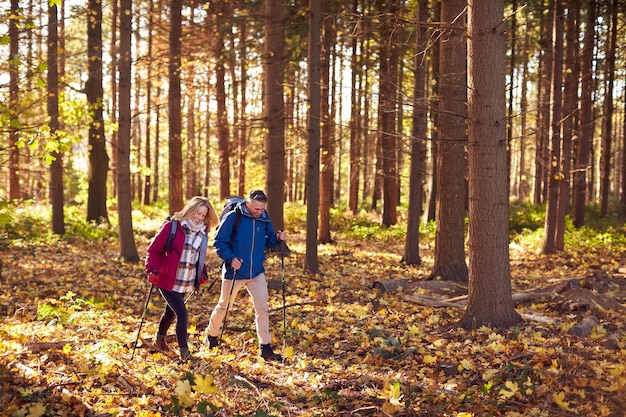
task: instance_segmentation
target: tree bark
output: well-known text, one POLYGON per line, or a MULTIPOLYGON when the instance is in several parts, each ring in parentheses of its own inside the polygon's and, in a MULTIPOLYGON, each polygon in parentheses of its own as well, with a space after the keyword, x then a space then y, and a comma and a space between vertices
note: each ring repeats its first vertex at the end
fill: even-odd
POLYGON ((330 112, 330 67, 331 51, 334 37, 332 19, 329 10, 329 0, 321 0, 323 12, 322 37, 323 47, 321 47, 320 64, 320 113, 322 122, 320 130, 321 139, 320 158, 321 163, 320 172, 320 198, 318 243, 331 243, 330 212, 333 199, 334 167, 334 156, 335 152, 332 119, 330 112))
POLYGON ((139 258, 134 240, 132 218, 130 163, 131 126, 131 76, 132 60, 131 56, 132 16, 132 0, 120 0, 120 48, 119 71, 119 128, 117 154, 118 158, 118 176, 117 180, 118 186, 118 217, 119 221, 118 232, 120 244, 120 256, 128 262, 137 262, 139 258))
POLYGON ((505 56, 504 12, 504 0, 469 0, 468 29, 470 42, 468 47, 469 89, 468 105, 469 117, 468 127, 469 189, 469 261, 468 305, 459 324, 466 329, 474 329, 485 325, 501 328, 507 328, 521 322, 521 318, 514 308, 510 272, 508 236, 508 219, 509 211, 507 169, 505 90, 504 61, 505 56))
POLYGON ((542 254, 551 254, 563 250, 563 247, 559 247, 556 239, 558 221, 558 210, 559 189, 564 177, 563 168, 561 164, 562 153, 561 128, 562 120, 563 54, 564 13, 563 0, 553 0, 554 7, 553 16, 553 47, 551 97, 550 130, 549 153, 546 212, 545 218, 544 235, 542 250, 542 254))
POLYGON ((90 111, 89 134, 89 162, 87 216, 87 221, 93 221, 99 223, 108 223, 107 202, 107 181, 109 158, 106 148, 106 141, 104 125, 103 109, 104 95, 102 82, 103 72, 102 52, 103 48, 102 35, 102 3, 97 0, 91 0, 86 3, 88 7, 87 20, 88 50, 87 67, 88 77, 85 88, 90 111))
POLYGON ((580 135, 576 152, 576 159, 574 175, 573 218, 573 225, 578 228, 584 225, 585 219, 585 210, 587 199, 587 187, 590 157, 594 134, 593 101, 592 95, 594 86, 593 61, 595 42, 596 8, 596 0, 588 0, 587 4, 583 55, 581 64, 580 135))
POLYGON ((423 191, 423 175, 427 121, 427 98, 425 90, 426 85, 427 45, 427 34, 426 25, 428 0, 420 0, 417 6, 416 17, 417 21, 416 42, 416 54, 414 62, 414 70, 415 74, 413 94, 413 106, 409 184, 409 198, 407 220, 407 228, 404 257, 405 263, 409 265, 421 265, 421 260, 419 248, 419 233, 420 217, 422 213, 423 191))
POLYGON ((265 163, 266 172, 265 185, 268 201, 268 212, 276 229, 284 229, 284 213, 283 206, 284 202, 285 162, 285 117, 284 84, 284 12, 285 6, 282 0, 265 0, 265 46, 264 67, 265 87, 264 85, 266 130, 265 141, 266 158, 265 163))
POLYGON ((307 226, 305 268, 309 273, 317 273, 319 269, 319 264, 317 250, 318 222, 320 172, 320 103, 321 88, 320 84, 321 76, 320 71, 321 35, 321 0, 310 0, 309 8, 308 56, 309 68, 308 89, 309 101, 307 121, 308 138, 306 184, 307 226))
MULTIPOLYGON (((56 133, 59 129, 59 89, 58 66, 58 9, 56 5, 50 4, 48 11, 48 40, 47 44, 48 48, 47 57, 48 70, 47 75, 47 110, 49 119, 50 140, 57 141, 56 133)), ((53 151, 51 155, 53 159, 50 166, 50 194, 52 209, 52 232, 61 236, 65 233, 64 214, 64 196, 63 173, 63 153, 58 151, 53 151)))
POLYGON ((437 190, 435 260, 431 278, 462 282, 467 282, 468 276, 464 247, 465 218, 467 199, 466 180, 466 110, 465 99, 467 95, 466 65, 465 8, 468 3, 464 0, 450 0, 442 3, 441 20, 445 26, 440 46, 440 69, 437 156, 437 190))
MULTIPOLYGON (((9 200, 18 200, 21 196, 21 191, 19 174, 20 170, 20 153, 18 145, 18 128, 19 124, 18 109, 18 103, 20 90, 19 85, 19 69, 18 65, 12 62, 13 58, 9 64, 9 102, 8 108, 10 116, 9 131, 9 200)), ((17 22, 18 16, 20 15, 19 0, 11 0, 11 14, 9 18, 10 57, 17 57, 19 52, 19 32, 17 22)))
POLYGON ((169 86, 168 102, 169 116, 169 209, 171 214, 183 208, 183 200, 182 179, 183 175, 182 158, 182 137, 181 86, 180 76, 181 60, 182 16, 182 0, 172 0, 170 7, 169 60, 168 72, 169 86))

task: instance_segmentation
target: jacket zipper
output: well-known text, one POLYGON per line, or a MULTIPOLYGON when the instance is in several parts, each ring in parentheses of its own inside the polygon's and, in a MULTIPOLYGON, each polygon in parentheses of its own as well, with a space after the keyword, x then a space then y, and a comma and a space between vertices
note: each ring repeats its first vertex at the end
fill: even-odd
POLYGON ((252 241, 250 253, 250 266, 249 279, 253 278, 252 273, 253 275, 253 255, 255 243, 256 225, 256 219, 253 219, 253 220, 252 241))

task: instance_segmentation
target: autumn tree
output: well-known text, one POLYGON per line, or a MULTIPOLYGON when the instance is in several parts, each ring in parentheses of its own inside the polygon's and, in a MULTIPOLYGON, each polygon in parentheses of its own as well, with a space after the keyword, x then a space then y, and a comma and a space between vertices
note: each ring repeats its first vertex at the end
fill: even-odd
POLYGON ((333 202, 333 188, 335 176, 334 167, 334 147, 333 124, 330 112, 331 89, 330 84, 331 80, 330 71, 331 51, 334 39, 333 21, 329 11, 329 0, 320 0, 324 15, 322 27, 322 43, 320 47, 321 54, 318 58, 320 77, 319 83, 320 93, 320 117, 321 123, 320 134, 321 138, 320 157, 320 197, 318 242, 327 243, 331 242, 330 210, 333 202))
POLYGON ((320 102, 321 88, 320 84, 321 22, 321 0, 310 0, 308 43, 309 71, 308 91, 309 101, 307 120, 308 141, 307 150, 306 190, 307 200, 307 229, 305 266, 306 270, 312 273, 317 273, 319 268, 317 249, 318 223, 318 213, 320 197, 320 165, 320 102))
POLYGON ((109 158, 107 154, 103 110, 104 95, 102 82, 103 76, 103 70, 102 51, 103 47, 102 36, 102 5, 100 0, 89 0, 87 4, 87 33, 88 37, 87 64, 88 78, 85 87, 90 114, 89 127, 89 160, 87 216, 87 221, 108 222, 108 218, 106 202, 107 198, 107 178, 109 158))
POLYGON ((10 49, 9 76, 9 104, 8 108, 10 117, 9 138, 9 198, 13 200, 19 199, 21 194, 19 173, 20 169, 20 156, 18 144, 18 129, 19 121, 18 116, 19 82, 19 62, 18 57, 19 39, 18 20, 20 15, 19 0, 11 0, 11 15, 9 19, 9 35, 10 49))
POLYGON ((169 209, 171 213, 175 212, 183 208, 183 201, 182 178, 183 169, 182 162, 182 123, 181 100, 181 77, 180 72, 182 47, 181 49, 182 27, 182 0, 173 0, 170 5, 169 59, 168 70, 168 78, 169 92, 168 91, 169 128, 169 209))
POLYGON ((132 220, 131 182, 130 169, 131 133, 131 77, 132 61, 131 54, 132 18, 132 0, 120 0, 120 55, 118 63, 119 67, 119 128, 117 154, 118 168, 117 173, 118 207, 120 254, 123 259, 130 262, 137 262, 139 258, 134 240, 132 220))
POLYGON ((508 238, 509 212, 507 170, 507 156, 504 64, 505 52, 504 0, 470 0, 468 11, 468 32, 469 36, 468 53, 468 151, 469 173, 469 263, 468 304, 459 326, 468 329, 475 329, 484 325, 502 328, 510 327, 522 321, 513 304, 510 271, 508 238))
POLYGON ((550 254, 564 249, 556 244, 557 228, 559 223, 558 214, 558 201, 560 185, 564 177, 561 161, 562 153, 561 144, 562 102, 563 58, 563 42, 564 26, 563 5, 562 0, 553 0, 554 7, 553 18, 553 46, 551 98, 552 107, 550 114, 550 123, 549 158, 548 171, 546 211, 542 254, 550 254))
POLYGON ((56 142, 55 150, 51 152, 52 160, 50 167, 50 196, 52 208, 52 231, 56 234, 65 234, 64 205, 63 164, 63 150, 64 146, 57 134, 59 130, 59 87, 58 64, 58 6, 51 2, 48 11, 48 38, 47 63, 48 67, 47 78, 47 90, 48 88, 47 108, 51 141, 56 142))
POLYGON ((584 45, 581 60, 581 75, 580 134, 576 151, 575 166, 573 178, 573 223, 576 228, 584 225, 585 217, 585 209, 588 196, 587 191, 588 183, 591 179, 589 166, 590 156, 594 133, 593 104, 593 94, 594 78, 593 69, 595 38, 596 12, 596 0, 588 0, 586 10, 587 18, 585 24, 584 45))
POLYGON ((467 4, 465 0, 444 0, 441 7, 442 34, 440 44, 440 64, 438 117, 436 169, 437 170, 436 185, 437 190, 435 259, 431 277, 450 281, 467 282, 468 271, 465 259, 464 241, 466 202, 466 163, 465 159, 466 133, 466 106, 465 102, 467 85, 465 21, 466 17, 465 9, 467 4))
POLYGON ((265 122, 266 127, 265 142, 265 174, 265 186, 268 199, 268 211, 275 227, 281 230, 284 226, 284 216, 283 205, 284 201, 285 163, 285 118, 284 83, 284 12, 285 6, 282 0, 264 0, 265 10, 264 90, 265 122))
POLYGON ((421 264, 419 248, 419 227, 422 210, 423 178, 423 166, 425 150, 424 143, 426 137, 427 121, 427 112, 425 88, 426 84, 426 73, 427 33, 426 26, 428 0, 419 0, 417 7, 416 16, 417 20, 416 41, 416 52, 414 60, 414 74, 413 105, 409 184, 409 203, 407 217, 407 229, 405 245, 404 260, 408 265, 417 265, 421 264))

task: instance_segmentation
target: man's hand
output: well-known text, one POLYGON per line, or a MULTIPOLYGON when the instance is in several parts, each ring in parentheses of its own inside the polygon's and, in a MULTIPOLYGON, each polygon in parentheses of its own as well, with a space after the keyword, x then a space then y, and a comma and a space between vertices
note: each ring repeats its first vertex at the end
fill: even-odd
POLYGON ((238 270, 240 269, 242 264, 242 260, 240 258, 236 257, 234 258, 233 258, 230 265, 234 270, 238 270))
POLYGON ((286 232, 284 230, 280 230, 276 233, 277 238, 281 241, 285 241, 286 239, 286 232))

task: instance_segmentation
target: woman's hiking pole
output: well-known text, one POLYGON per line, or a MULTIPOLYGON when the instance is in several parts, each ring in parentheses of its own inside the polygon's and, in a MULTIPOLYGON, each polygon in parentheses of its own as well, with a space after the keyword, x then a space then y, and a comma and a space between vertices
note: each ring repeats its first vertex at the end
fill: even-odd
POLYGON ((139 328, 137 334, 130 360, 129 361, 133 360, 140 334, 144 321, 146 313, 151 296, 154 286, 155 285, 151 284, 150 287, 149 291, 145 304, 142 315, 139 328))
POLYGON ((281 241, 281 258, 282 280, 282 290, 283 312, 283 343, 286 347, 286 312, 285 289, 285 275, 284 252, 284 241, 281 241))

